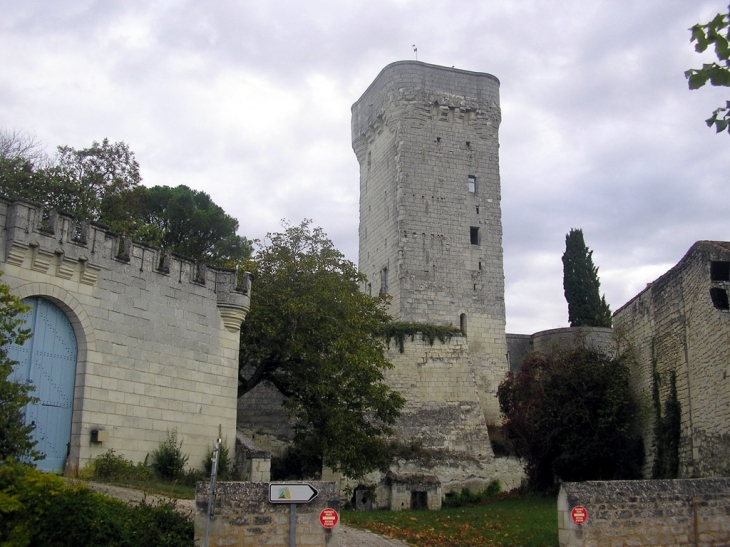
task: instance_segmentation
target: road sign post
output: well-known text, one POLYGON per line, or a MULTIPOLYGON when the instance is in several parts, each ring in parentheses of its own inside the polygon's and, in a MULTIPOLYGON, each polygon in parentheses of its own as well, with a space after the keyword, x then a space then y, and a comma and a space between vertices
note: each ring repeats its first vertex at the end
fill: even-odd
POLYGON ((269 499, 270 503, 281 504, 290 504, 290 524, 289 547, 295 547, 296 543, 296 504, 301 503, 308 503, 315 499, 320 492, 310 484, 306 483, 269 483, 269 499))

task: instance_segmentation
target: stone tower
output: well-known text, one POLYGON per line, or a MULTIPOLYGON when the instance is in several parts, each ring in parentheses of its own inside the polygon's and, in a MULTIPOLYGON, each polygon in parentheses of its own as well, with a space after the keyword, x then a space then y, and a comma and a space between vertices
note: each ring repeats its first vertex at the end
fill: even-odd
POLYGON ((386 292, 393 298, 390 311, 396 320, 458 326, 467 334, 468 354, 485 417, 489 423, 498 423, 499 411, 495 396, 497 386, 507 371, 498 133, 501 116, 499 101, 499 79, 489 74, 442 67, 415 61, 399 61, 386 66, 352 108, 352 143, 360 165, 359 268, 368 276, 368 293, 386 292))

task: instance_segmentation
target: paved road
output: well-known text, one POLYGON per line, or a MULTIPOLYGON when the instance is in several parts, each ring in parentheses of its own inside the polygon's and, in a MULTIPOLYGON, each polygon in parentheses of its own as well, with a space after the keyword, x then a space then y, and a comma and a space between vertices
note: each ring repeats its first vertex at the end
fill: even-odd
POLYGON ((407 544, 397 540, 378 535, 373 533, 360 530, 341 525, 340 547, 407 547, 407 544))

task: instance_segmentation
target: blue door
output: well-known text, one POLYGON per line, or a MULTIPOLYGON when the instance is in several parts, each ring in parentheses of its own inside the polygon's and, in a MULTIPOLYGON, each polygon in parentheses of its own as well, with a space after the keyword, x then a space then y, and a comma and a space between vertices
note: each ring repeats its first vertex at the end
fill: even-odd
POLYGON ((13 380, 23 382, 31 382, 35 389, 32 394, 39 399, 37 403, 27 405, 25 411, 26 424, 35 423, 33 438, 38 442, 34 449, 46 455, 45 459, 35 462, 38 468, 47 471, 63 471, 68 453, 70 440, 77 353, 77 343, 70 321, 58 307, 43 298, 34 297, 25 299, 21 302, 32 309, 23 315, 26 321, 25 327, 31 329, 33 336, 21 346, 11 345, 8 349, 8 357, 18 362, 14 370, 13 380))

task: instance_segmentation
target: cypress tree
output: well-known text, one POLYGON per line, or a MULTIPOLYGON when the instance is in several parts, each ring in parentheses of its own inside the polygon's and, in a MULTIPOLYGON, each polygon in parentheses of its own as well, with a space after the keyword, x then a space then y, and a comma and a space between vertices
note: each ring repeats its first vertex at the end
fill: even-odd
POLYGON ((582 229, 571 229, 566 236, 566 250, 562 257, 564 268, 564 292, 568 305, 570 326, 611 327, 612 320, 609 306, 604 297, 599 294, 600 284, 597 273, 598 269, 592 262, 592 252, 585 244, 582 229))

